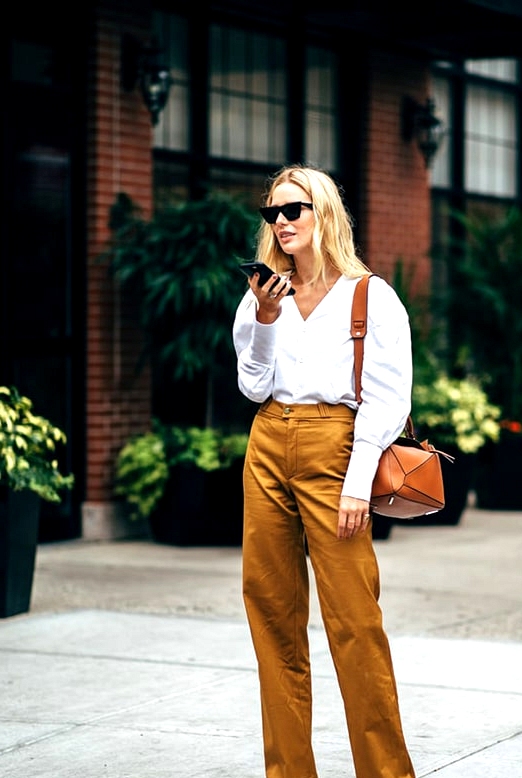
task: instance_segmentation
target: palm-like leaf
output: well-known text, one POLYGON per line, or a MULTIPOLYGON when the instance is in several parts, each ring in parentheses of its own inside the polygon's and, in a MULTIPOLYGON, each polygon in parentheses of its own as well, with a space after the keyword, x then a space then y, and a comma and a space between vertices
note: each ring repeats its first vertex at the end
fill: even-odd
MULTIPOLYGON (((144 220, 128 197, 120 195, 112 210, 111 223, 115 228, 111 246, 105 257, 109 259, 112 270, 123 286, 138 301, 141 325, 145 335, 147 353, 160 360, 164 374, 169 374, 173 380, 192 379, 200 373, 211 373, 215 364, 232 356, 231 328, 236 307, 246 288, 244 276, 238 270, 238 263, 252 255, 255 231, 258 225, 258 217, 236 200, 222 195, 209 197, 205 200, 186 202, 166 208, 149 221, 144 220)), ((206 417, 211 419, 212 411, 207 411, 206 417)))

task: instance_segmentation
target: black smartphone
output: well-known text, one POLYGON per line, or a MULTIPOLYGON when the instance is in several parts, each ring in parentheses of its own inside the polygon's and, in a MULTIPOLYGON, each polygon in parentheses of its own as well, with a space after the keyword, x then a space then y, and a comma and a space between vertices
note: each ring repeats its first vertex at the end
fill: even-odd
MULTIPOLYGON (((239 265, 240 270, 250 277, 252 277, 254 273, 258 272, 260 274, 259 285, 262 286, 268 281, 275 272, 264 263, 253 261, 245 262, 239 265)), ((290 288, 288 295, 292 295, 295 294, 295 289, 290 288)))

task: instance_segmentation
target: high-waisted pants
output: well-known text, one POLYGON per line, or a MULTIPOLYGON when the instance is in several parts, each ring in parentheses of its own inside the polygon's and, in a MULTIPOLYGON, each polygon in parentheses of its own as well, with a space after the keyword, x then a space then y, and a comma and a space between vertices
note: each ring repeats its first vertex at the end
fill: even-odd
MULTIPOLYGON (((259 671, 266 778, 317 778, 312 742, 312 694, 308 636, 309 586, 305 539, 315 577, 321 613, 345 709, 349 737, 357 778, 414 778, 414 772, 403 735, 395 681, 388 641, 382 625, 382 615, 379 605, 379 575, 370 529, 350 539, 337 540, 339 498, 353 440, 354 412, 343 405, 284 405, 270 399, 261 406, 253 421, 244 470, 245 515, 243 545, 243 595, 259 671)), ((339 776, 346 775, 347 765, 339 764, 339 776)))

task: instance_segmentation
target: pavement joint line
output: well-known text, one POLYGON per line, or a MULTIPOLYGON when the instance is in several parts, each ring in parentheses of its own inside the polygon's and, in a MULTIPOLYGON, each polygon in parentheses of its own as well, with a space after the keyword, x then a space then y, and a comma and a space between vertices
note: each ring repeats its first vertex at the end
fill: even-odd
POLYGON ((40 743, 60 735, 73 731, 83 725, 81 724, 75 723, 64 726, 41 735, 37 737, 19 741, 12 745, 4 748, 0 748, 0 755, 16 752, 40 743))
MULTIPOLYGON (((184 695, 187 692, 172 692, 171 694, 156 696, 135 704, 118 708, 106 713, 97 715, 75 723, 60 727, 37 737, 21 741, 11 746, 4 748, 0 748, 0 755, 20 750, 61 735, 78 729, 96 725, 99 722, 106 721, 116 716, 170 700, 184 695)), ((225 682, 229 684, 230 678, 228 675, 226 678, 217 678, 200 684, 191 688, 191 694, 201 689, 205 689, 217 686, 225 682)), ((159 731, 156 727, 154 731, 159 731)), ((171 729, 165 731, 171 732, 171 729)), ((244 731, 241 736, 244 737, 244 731)))
POLYGON ((460 692, 474 693, 483 695, 483 694, 499 696, 515 697, 522 696, 522 692, 505 690, 483 688, 479 687, 448 685, 439 683, 433 684, 416 681, 406 681, 402 680, 399 685, 402 687, 419 688, 435 690, 442 690, 460 692))
MULTIPOLYGON (((488 615, 480 615, 460 620, 456 620, 451 622, 444 622, 443 624, 426 628, 421 632, 415 633, 415 635, 411 634, 410 636, 424 636, 428 637, 434 635, 442 630, 448 630, 461 627, 468 625, 480 624, 484 624, 492 619, 496 619, 514 614, 520 613, 520 606, 504 611, 496 611, 488 615)), ((493 642, 509 642, 502 638, 488 638, 493 642)), ((515 644, 520 641, 512 640, 508 641, 515 644)))
POLYGON ((505 737, 498 738, 483 746, 467 751, 462 751, 459 755, 455 756, 449 761, 440 762, 440 766, 429 769, 429 772, 419 774, 416 778, 427 778, 432 775, 449 766, 458 764, 474 756, 488 751, 502 743, 507 742, 516 738, 522 734, 522 730, 505 737))
POLYGON ((120 662, 132 664, 134 663, 139 664, 162 665, 200 669, 221 670, 229 672, 245 673, 243 672, 254 673, 258 671, 253 667, 232 665, 214 664, 202 662, 192 662, 184 660, 158 659, 143 657, 130 657, 118 655, 76 653, 51 650, 44 650, 0 647, 0 654, 47 656, 84 660, 98 660, 120 662))

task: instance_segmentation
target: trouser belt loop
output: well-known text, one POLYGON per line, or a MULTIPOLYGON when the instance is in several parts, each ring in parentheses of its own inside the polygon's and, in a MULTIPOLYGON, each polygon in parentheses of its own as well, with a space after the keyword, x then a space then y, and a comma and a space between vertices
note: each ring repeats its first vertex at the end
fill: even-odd
POLYGON ((331 414, 330 415, 330 410, 328 405, 322 402, 318 404, 319 415, 324 418, 329 418, 331 414))

